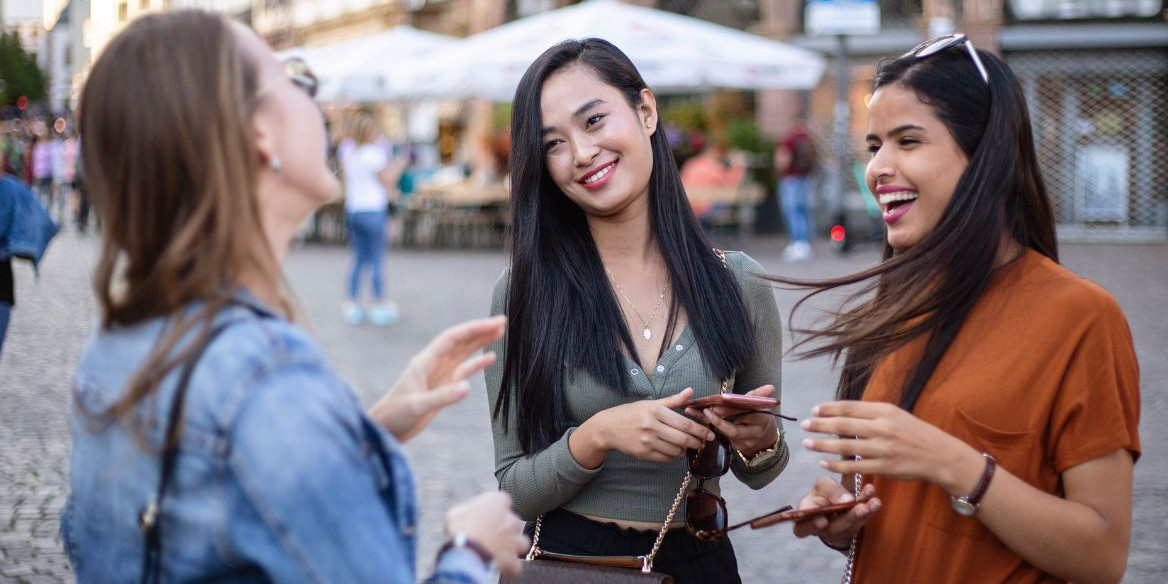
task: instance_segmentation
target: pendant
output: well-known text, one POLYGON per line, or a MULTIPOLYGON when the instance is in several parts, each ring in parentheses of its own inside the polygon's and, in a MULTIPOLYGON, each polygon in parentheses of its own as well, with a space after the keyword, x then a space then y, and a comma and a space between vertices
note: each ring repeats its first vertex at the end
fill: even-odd
POLYGON ((647 327, 646 327, 643 332, 643 336, 645 340, 651 340, 652 336, 651 330, 647 327))

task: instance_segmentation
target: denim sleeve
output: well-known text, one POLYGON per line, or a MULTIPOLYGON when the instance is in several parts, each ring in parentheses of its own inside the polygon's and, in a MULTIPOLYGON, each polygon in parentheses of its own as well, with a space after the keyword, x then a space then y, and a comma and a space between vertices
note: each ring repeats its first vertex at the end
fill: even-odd
MULTIPOLYGON (((362 411, 347 386, 316 362, 280 363, 259 376, 234 421, 229 466, 246 500, 252 504, 261 524, 250 529, 265 529, 280 548, 250 559, 260 564, 275 582, 361 582, 414 583, 413 492, 412 480, 403 459, 389 456, 390 464, 404 466, 379 473, 381 456, 367 445, 362 433, 362 411)), ((488 575, 480 562, 469 562, 452 552, 444 555, 431 582, 486 583, 488 575)))
MULTIPOLYGON (((736 391, 746 392, 767 384, 773 384, 776 389, 773 396, 781 399, 782 332, 781 319, 775 298, 773 287, 759 276, 765 274, 763 267, 744 253, 727 254, 732 268, 739 283, 755 330, 756 340, 756 354, 736 376, 735 385, 736 391)), ((753 489, 761 489, 773 481, 785 468, 789 459, 789 451, 784 436, 780 435, 778 446, 779 454, 768 463, 756 468, 748 468, 736 455, 732 457, 731 469, 739 480, 753 489)), ((781 433, 783 419, 776 419, 781 433)))

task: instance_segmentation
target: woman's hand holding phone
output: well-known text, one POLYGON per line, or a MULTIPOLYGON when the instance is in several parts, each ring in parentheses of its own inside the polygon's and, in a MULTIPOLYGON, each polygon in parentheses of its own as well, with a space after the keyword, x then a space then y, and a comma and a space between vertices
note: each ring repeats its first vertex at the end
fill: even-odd
MULTIPOLYGON (((750 457, 756 453, 775 446, 778 434, 775 417, 769 414, 759 413, 751 416, 751 412, 762 409, 769 410, 779 403, 777 398, 763 401, 755 399, 742 400, 729 394, 720 394, 722 398, 713 398, 722 404, 700 407, 703 402, 696 402, 699 408, 687 407, 686 412, 687 416, 707 423, 723 436, 729 440, 731 447, 737 450, 745 457, 750 457)), ((768 398, 775 393, 775 386, 767 384, 748 392, 740 397, 757 398, 768 398)))
MULTIPOLYGON (((852 539, 881 506, 881 501, 875 497, 875 486, 867 483, 862 489, 859 502, 843 513, 832 516, 819 515, 796 521, 793 527, 794 534, 798 537, 818 536, 831 547, 838 548, 847 547, 852 539)), ((823 508, 844 503, 853 503, 857 500, 837 479, 825 475, 818 480, 812 490, 803 497, 798 505, 797 510, 823 508)))

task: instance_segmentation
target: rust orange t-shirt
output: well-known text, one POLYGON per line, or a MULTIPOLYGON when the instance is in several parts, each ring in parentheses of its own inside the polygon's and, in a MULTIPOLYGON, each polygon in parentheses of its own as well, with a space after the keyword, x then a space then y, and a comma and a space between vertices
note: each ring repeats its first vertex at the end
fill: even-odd
MULTIPOLYGON (((1060 474, 1069 468, 1124 448, 1138 458, 1139 374, 1131 334, 1119 306, 1110 294, 1030 249, 1000 272, 970 314, 924 389, 913 414, 996 458, 1001 467, 1044 492, 1062 496, 1060 474)), ((874 483, 884 506, 865 528, 856 563, 855 583, 1043 583, 1060 581, 1034 568, 1004 545, 975 517, 963 517, 951 509, 948 494, 940 487, 923 482, 864 477, 874 483)), ((890 355, 876 367, 863 399, 897 403, 904 378, 919 358, 924 341, 919 340, 890 355)))

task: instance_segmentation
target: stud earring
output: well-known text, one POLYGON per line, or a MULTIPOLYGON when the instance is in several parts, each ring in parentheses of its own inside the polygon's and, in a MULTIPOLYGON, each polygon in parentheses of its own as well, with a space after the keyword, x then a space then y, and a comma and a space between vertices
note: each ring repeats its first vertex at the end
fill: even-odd
POLYGON ((269 161, 269 166, 271 170, 277 174, 281 174, 282 166, 282 162, 280 158, 276 155, 272 155, 269 161))

